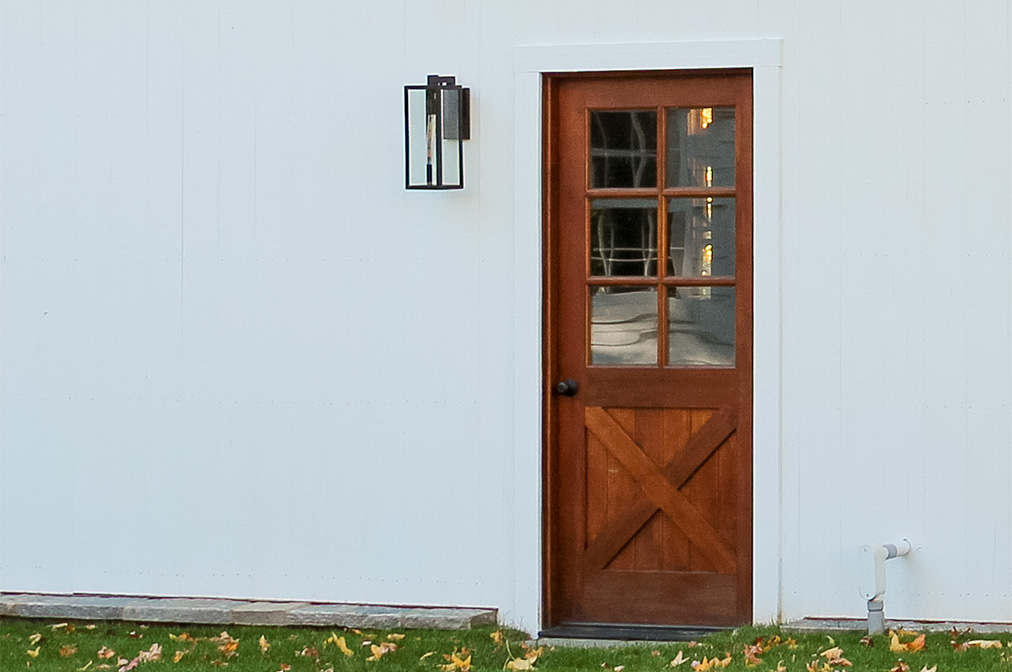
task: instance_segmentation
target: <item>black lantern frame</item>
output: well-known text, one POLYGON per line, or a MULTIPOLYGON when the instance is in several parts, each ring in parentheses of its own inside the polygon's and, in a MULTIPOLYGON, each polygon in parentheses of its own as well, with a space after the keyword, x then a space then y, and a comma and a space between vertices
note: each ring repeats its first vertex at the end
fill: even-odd
POLYGON ((464 189, 464 160, 463 141, 470 139, 470 89, 457 85, 454 76, 429 75, 425 85, 405 85, 404 90, 405 134, 405 185, 407 189, 439 190, 464 189))

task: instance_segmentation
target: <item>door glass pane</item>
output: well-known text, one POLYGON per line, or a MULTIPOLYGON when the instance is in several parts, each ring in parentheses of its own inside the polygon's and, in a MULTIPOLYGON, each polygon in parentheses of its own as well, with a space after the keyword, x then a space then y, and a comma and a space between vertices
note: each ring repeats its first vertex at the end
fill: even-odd
POLYGON ((735 287, 668 287, 667 291, 669 331, 668 336, 669 349, 668 366, 735 366, 735 287))
POLYGON ((726 108, 670 108, 667 113, 667 149, 666 178, 668 187, 734 187, 735 129, 735 109, 726 108))
POLYGON ((652 287, 590 287, 591 320, 591 364, 618 365, 655 365, 657 361, 657 289, 652 287))
POLYGON ((591 199, 591 228, 590 271, 593 276, 644 276, 657 274, 658 229, 657 222, 657 201, 653 199, 591 199))
POLYGON ((656 188, 657 138, 657 113, 653 111, 591 111, 590 116, 590 183, 592 188, 628 188, 643 187, 656 188))
POLYGON ((735 202, 733 198, 707 198, 670 198, 668 205, 668 238, 669 254, 667 274, 682 277, 732 276, 735 271, 735 202))

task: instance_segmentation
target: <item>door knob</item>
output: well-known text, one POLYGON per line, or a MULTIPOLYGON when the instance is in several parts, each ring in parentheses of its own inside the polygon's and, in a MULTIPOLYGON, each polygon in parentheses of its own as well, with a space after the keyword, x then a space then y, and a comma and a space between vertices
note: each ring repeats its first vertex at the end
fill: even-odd
POLYGON ((574 396, 577 392, 579 388, 578 382, 572 379, 566 379, 557 383, 554 390, 559 394, 565 396, 574 396))

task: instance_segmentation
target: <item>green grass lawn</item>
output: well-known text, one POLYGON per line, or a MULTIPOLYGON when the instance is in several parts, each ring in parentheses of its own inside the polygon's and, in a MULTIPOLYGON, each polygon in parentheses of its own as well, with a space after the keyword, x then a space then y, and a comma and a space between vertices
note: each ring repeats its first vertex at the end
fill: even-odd
POLYGON ((900 633, 895 647, 887 635, 863 639, 860 632, 821 634, 787 634, 776 628, 746 628, 720 633, 694 643, 647 644, 609 649, 554 648, 530 649, 523 647, 524 633, 489 627, 465 631, 402 630, 356 630, 254 626, 172 626, 119 622, 63 622, 7 618, 0 620, 0 671, 84 672, 125 669, 158 672, 226 669, 230 672, 332 672, 371 671, 467 672, 471 670, 580 670, 588 672, 693 672, 804 672, 920 672, 925 669, 946 672, 998 670, 1012 672, 1012 635, 975 635, 971 633, 927 633, 920 651, 916 633, 900 633), (992 643, 982 648, 978 640, 1002 642, 1001 649, 992 643))

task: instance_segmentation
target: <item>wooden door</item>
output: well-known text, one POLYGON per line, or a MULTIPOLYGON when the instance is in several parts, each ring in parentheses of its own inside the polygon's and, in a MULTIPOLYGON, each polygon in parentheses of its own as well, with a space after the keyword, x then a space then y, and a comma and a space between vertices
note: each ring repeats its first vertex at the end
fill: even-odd
POLYGON ((546 475, 545 612, 547 627, 583 624, 734 625, 751 620, 752 135, 751 74, 742 71, 705 73, 617 74, 547 77, 545 101, 545 288, 546 475))

